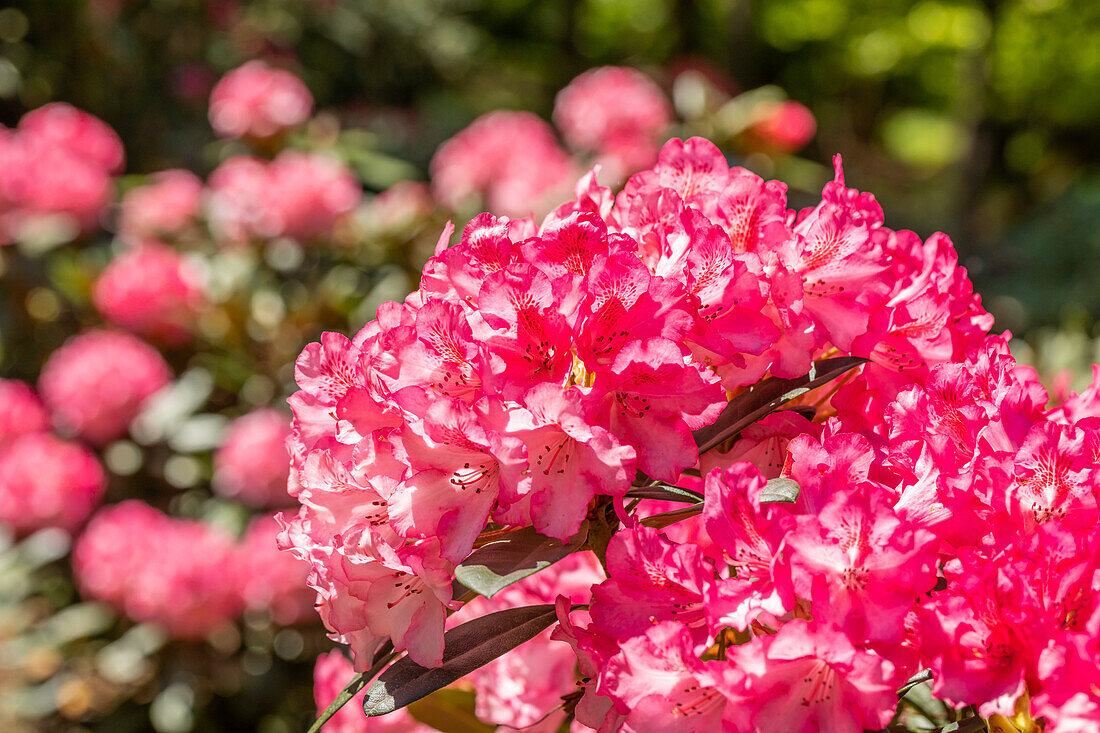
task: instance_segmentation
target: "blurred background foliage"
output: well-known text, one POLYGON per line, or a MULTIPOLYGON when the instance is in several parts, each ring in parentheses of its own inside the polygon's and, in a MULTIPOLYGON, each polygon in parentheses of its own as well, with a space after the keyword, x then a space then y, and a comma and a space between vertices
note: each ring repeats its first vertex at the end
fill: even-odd
MULTIPOLYGON (((737 119, 746 101, 779 93, 806 105, 817 119, 817 137, 796 157, 747 155, 746 166, 792 182, 792 205, 801 206, 829 175, 831 155, 842 153, 849 184, 877 194, 892 228, 948 232, 1001 328, 1023 336, 1019 351, 1046 375, 1080 387, 1097 356, 1100 289, 1100 2, 1086 0, 469 0, 10 0, 0 10, 0 123, 13 127, 25 112, 51 101, 66 101, 109 122, 126 144, 128 185, 159 169, 182 166, 204 176, 246 144, 216 139, 206 118, 210 90, 220 76, 250 59, 263 58, 301 75, 316 99, 318 112, 291 144, 335 152, 352 167, 369 191, 379 192, 404 179, 424 180, 435 148, 479 115, 498 108, 527 109, 549 119, 555 93, 587 68, 607 64, 636 66, 661 83, 681 119, 676 134, 704 134, 728 144, 745 128, 737 119)), ((309 669, 324 643, 318 625, 282 630, 263 617, 247 617, 201 655, 193 646, 164 640, 146 626, 128 626, 95 604, 79 603, 59 561, 67 541, 48 534, 0 541, 0 681, 38 691, 43 730, 74 730, 80 721, 113 731, 159 729, 297 731, 311 713, 309 669)), ((196 348, 164 352, 176 372, 202 383, 192 417, 227 416, 280 401, 292 388, 292 359, 320 330, 355 331, 381 301, 405 295, 445 220, 444 211, 417 211, 399 223, 381 221, 368 205, 332 248, 310 248, 279 239, 249 250, 208 253, 216 301, 198 325, 196 348)), ((81 248, 59 248, 46 257, 0 257, 0 266, 25 270, 7 274, 0 321, 2 376, 34 381, 44 360, 68 335, 99 322, 89 302, 90 284, 116 253, 104 239, 81 248)), ((141 463, 128 473, 110 460, 112 501, 136 494, 186 517, 234 511, 209 494, 210 446, 176 445, 167 435, 140 444, 141 463), (157 497, 143 487, 162 485, 157 497)))

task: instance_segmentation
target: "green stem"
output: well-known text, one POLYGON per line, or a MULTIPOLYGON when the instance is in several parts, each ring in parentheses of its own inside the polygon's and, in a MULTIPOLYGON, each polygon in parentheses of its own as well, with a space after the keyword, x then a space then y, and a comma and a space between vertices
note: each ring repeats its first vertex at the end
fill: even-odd
POLYGON ((368 671, 356 675, 314 722, 307 731, 307 733, 318 733, 324 724, 329 720, 360 691, 397 655, 393 652, 385 652, 386 647, 392 650, 392 645, 387 644, 375 658, 374 664, 368 671))

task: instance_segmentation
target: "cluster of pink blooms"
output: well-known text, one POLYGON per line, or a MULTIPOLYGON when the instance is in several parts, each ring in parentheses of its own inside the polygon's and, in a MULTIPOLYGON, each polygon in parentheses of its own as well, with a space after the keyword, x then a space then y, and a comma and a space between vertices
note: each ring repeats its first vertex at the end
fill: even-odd
POLYGON ((26 113, 15 129, 0 128, 0 245, 19 239, 28 229, 45 220, 57 220, 77 233, 94 229, 113 198, 113 175, 122 171, 125 157, 121 141, 110 127, 97 118, 63 103, 52 103, 26 113))
POLYGON ((171 381, 171 370, 159 352, 153 347, 130 334, 108 330, 92 329, 71 338, 50 356, 40 374, 38 385, 42 399, 51 414, 55 426, 67 433, 77 435, 93 445, 103 445, 125 434, 131 422, 140 413, 147 400, 171 381))
POLYGON ((18 380, 0 379, 0 523, 22 535, 44 527, 57 527, 73 533, 100 502, 106 487, 106 476, 95 456, 81 445, 59 439, 49 433, 50 416, 30 386, 18 380))
POLYGON ((214 456, 212 485, 216 492, 255 507, 276 507, 293 501, 287 491, 289 464, 286 442, 290 435, 289 421, 283 413, 274 409, 257 409, 232 421, 228 427, 221 445, 214 456))
POLYGON ((140 335, 171 345, 183 344, 191 337, 193 325, 205 302, 205 291, 200 270, 175 249, 154 241, 131 249, 112 260, 95 281, 92 293, 92 302, 107 321, 140 335))
POLYGON ((583 73, 560 91, 555 102, 553 120, 566 143, 573 149, 594 154, 610 180, 623 180, 632 172, 651 166, 656 160, 659 141, 672 120, 672 111, 668 101, 658 86, 640 71, 626 67, 601 67, 583 73))
POLYGON ((253 137, 268 138, 308 121, 313 109, 313 98, 308 88, 297 76, 287 71, 271 67, 262 61, 253 60, 226 74, 213 88, 209 104, 209 122, 218 135, 229 138, 253 137))
POLYGON ((111 604, 134 621, 157 623, 175 638, 200 638, 237 617, 246 608, 269 608, 279 623, 292 623, 308 615, 311 601, 303 591, 304 565, 294 558, 278 551, 275 541, 277 527, 272 517, 257 518, 240 541, 202 521, 175 519, 142 502, 128 501, 105 508, 94 515, 74 546, 72 558, 74 577, 82 595, 111 604))
MULTIPOLYGON (((433 194, 445 205, 460 210, 477 203, 508 216, 522 216, 548 211, 555 203, 566 197, 581 167, 558 141, 551 126, 530 112, 496 111, 483 115, 440 147, 431 161, 433 194)), ((672 118, 669 103, 657 85, 642 73, 630 68, 604 67, 581 74, 558 94, 553 118, 567 144, 580 154, 595 155, 609 181, 621 181, 627 174, 653 164, 659 143, 672 118)))
MULTIPOLYGON (((352 339, 331 332, 306 348, 297 364, 291 483, 302 506, 281 534, 283 546, 307 560, 321 618, 363 670, 382 639, 426 667, 440 664, 455 572, 485 531, 527 526, 564 541, 582 528, 592 508, 614 503, 621 522, 606 551, 607 578, 578 593, 563 589, 555 638, 572 645, 585 692, 575 709, 577 724, 601 730, 857 731, 883 728, 895 714, 898 687, 921 669, 931 669, 933 694, 955 706, 978 705, 983 715, 1008 714, 1025 693, 1054 731, 1100 730, 1096 664, 1100 661, 1096 476, 1100 457, 1100 385, 1051 412, 1034 372, 1016 364, 980 303, 946 236, 889 230, 873 196, 846 187, 839 163, 817 206, 790 211, 784 185, 729 166, 714 145, 698 138, 666 143, 655 166, 632 177, 617 198, 587 175, 573 199, 540 222, 477 216, 452 247, 447 229, 416 290, 403 304, 389 303, 352 339), (714 451, 699 455, 692 432, 713 422, 732 396, 767 376, 798 379, 816 360, 837 355, 863 356, 869 363, 799 400, 805 410, 774 413, 714 451), (678 484, 704 495, 698 516, 663 529, 650 528, 648 499, 631 514, 623 500, 638 477, 678 484), (781 476, 798 482, 800 496, 791 504, 763 500, 767 481, 781 476), (570 613, 569 601, 591 605, 570 613)), ((479 673, 510 699, 486 689, 482 710, 497 722, 529 721, 523 699, 546 700, 544 660, 532 666, 514 652, 479 673)))
POLYGON ((255 239, 287 237, 305 241, 330 234, 337 223, 355 209, 362 197, 362 190, 353 173, 341 162, 324 154, 285 150, 269 162, 251 156, 236 156, 225 161, 210 175, 206 200, 206 214, 215 237, 222 241, 243 243, 255 239))
POLYGON ((119 237, 128 244, 136 245, 149 241, 173 241, 182 236, 197 224, 201 210, 203 186, 201 179, 189 171, 178 169, 170 169, 153 174, 145 184, 132 189, 125 194, 121 203, 118 229, 119 237))

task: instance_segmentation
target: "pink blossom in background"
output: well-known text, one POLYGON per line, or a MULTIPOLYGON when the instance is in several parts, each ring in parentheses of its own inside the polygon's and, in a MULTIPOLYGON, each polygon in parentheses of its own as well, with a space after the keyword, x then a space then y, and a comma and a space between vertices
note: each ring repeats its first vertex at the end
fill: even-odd
POLYGON ((131 334, 107 330, 91 329, 71 338, 51 355, 42 370, 38 385, 39 391, 55 425, 96 445, 102 445, 125 434, 130 423, 139 413, 147 399, 169 383, 172 377, 170 368, 156 349, 131 334))
POLYGON ((313 98, 305 84, 291 72, 272 67, 260 60, 253 60, 227 73, 214 87, 210 95, 209 116, 211 125, 219 136, 229 138, 250 137, 263 138, 273 136, 286 129, 298 126, 308 119, 313 110, 313 98))
POLYGON ((362 198, 362 189, 353 173, 341 162, 322 154, 286 150, 269 163, 253 157, 236 156, 225 161, 210 175, 206 200, 206 212, 216 236, 225 241, 241 243, 254 239, 267 239, 284 236, 304 241, 332 235, 338 222, 353 211, 362 198))
POLYGON ((58 102, 45 105, 29 112, 21 119, 18 128, 20 134, 38 150, 50 148, 62 150, 87 162, 111 174, 121 173, 125 162, 125 155, 122 142, 113 129, 101 120, 68 104, 58 102))
POLYGON ((260 516, 253 520, 235 547, 238 576, 238 589, 246 608, 269 611, 275 623, 285 626, 312 618, 314 597, 306 583, 308 565, 289 553, 281 552, 277 545, 278 524, 273 516, 260 516))
MULTIPOLYGON (((362 710, 365 689, 358 693, 325 724, 325 733, 435 733, 436 729, 416 721, 405 708, 384 716, 368 718, 362 710)), ((318 713, 326 709, 355 674, 352 664, 338 649, 317 656, 314 674, 314 698, 318 713)))
POLYGON ((608 180, 621 181, 634 172, 649 167, 655 162, 661 137, 672 120, 671 106, 661 89, 645 74, 633 68, 608 66, 590 70, 577 77, 559 92, 555 101, 553 119, 567 145, 578 150, 596 153, 598 162, 604 167, 608 180))
POLYGON ((0 445, 0 524, 6 524, 22 534, 46 527, 56 527, 71 532, 77 529, 100 502, 106 487, 106 477, 96 457, 82 445, 62 440, 44 432, 24 434, 0 445))
POLYGON ((304 241, 331 234, 338 221, 353 211, 362 198, 362 188, 351 170, 341 162, 323 154, 285 150, 269 164, 264 225, 259 233, 268 237, 285 236, 304 241))
POLYGON ((49 416, 40 400, 30 385, 18 380, 0 379, 0 448, 9 441, 21 435, 43 432, 49 429, 49 416))
POLYGON ((286 442, 290 435, 290 417, 275 409, 258 409, 232 421, 227 428, 222 444, 214 454, 212 486, 222 496, 236 499, 255 507, 286 505, 293 502, 287 491, 290 462, 286 442))
POLYGON ((805 146, 813 137, 816 132, 816 119, 809 109, 797 101, 787 100, 768 108, 762 118, 751 127, 752 133, 768 147, 784 152, 793 152, 805 146))
POLYGON ((149 239, 160 240, 170 240, 185 232, 197 223, 201 206, 203 186, 202 181, 190 171, 178 169, 170 169, 153 174, 147 183, 129 190, 122 198, 119 231, 120 237, 129 244, 139 244, 149 239))
POLYGON ((370 221, 376 227, 383 230, 398 229, 429 215, 434 205, 428 185, 418 181, 401 181, 375 196, 365 208, 370 221))
POLYGON ((93 303, 105 319, 134 333, 172 345, 184 344, 192 336, 194 323, 205 302, 202 273, 180 253, 165 245, 150 243, 133 248, 116 257, 103 271, 94 283, 91 294, 93 303))
POLYGON ((28 228, 43 220, 58 217, 73 227, 75 235, 95 228, 114 195, 112 176, 122 171, 125 157, 121 141, 110 127, 97 118, 64 103, 51 103, 25 114, 15 130, 0 130, 0 244, 24 236, 28 228))
POLYGON ((577 174, 575 164, 559 144, 550 125, 530 112, 496 111, 482 116, 443 144, 436 152, 431 161, 432 190, 438 200, 452 208, 466 208, 479 202, 495 212, 510 216, 540 215, 550 209, 555 201, 568 191, 577 174))
POLYGON ((74 577, 81 595, 110 604, 136 622, 152 622, 162 627, 173 637, 187 639, 201 638, 221 625, 235 619, 244 606, 233 570, 236 548, 230 536, 202 522, 172 518, 142 502, 131 500, 102 509, 92 518, 74 546, 72 557, 74 577))
POLYGON ((204 205, 205 214, 218 241, 238 244, 247 242, 265 228, 263 223, 266 216, 266 193, 269 183, 266 162, 256 157, 237 155, 224 161, 208 176, 204 205))

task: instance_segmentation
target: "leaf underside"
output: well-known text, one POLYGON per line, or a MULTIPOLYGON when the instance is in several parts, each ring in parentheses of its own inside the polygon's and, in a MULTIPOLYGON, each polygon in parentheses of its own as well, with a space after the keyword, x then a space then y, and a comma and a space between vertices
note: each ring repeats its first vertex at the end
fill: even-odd
MULTIPOLYGON (((476 550, 454 570, 456 579, 464 587, 486 597, 491 597, 504 588, 562 559, 581 548, 588 538, 588 526, 586 521, 577 533, 566 542, 544 536, 529 527, 510 534, 498 541, 490 543, 476 550)), ((456 597, 463 594, 456 592, 456 597)))

